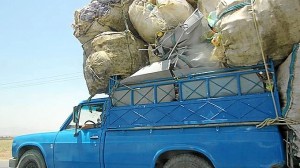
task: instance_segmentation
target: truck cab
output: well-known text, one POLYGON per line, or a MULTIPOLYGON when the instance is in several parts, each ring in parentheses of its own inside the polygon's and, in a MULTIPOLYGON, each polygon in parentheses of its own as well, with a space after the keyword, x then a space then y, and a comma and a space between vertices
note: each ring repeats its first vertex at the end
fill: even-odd
POLYGON ((262 65, 244 68, 220 70, 200 73, 184 72, 173 72, 171 77, 155 79, 145 76, 140 81, 137 77, 130 79, 119 80, 115 78, 110 81, 108 97, 94 99, 83 101, 73 109, 73 113, 66 120, 58 132, 45 133, 21 136, 15 138, 13 144, 13 157, 10 161, 10 167, 62 168, 66 167, 79 168, 125 168, 184 168, 279 168, 285 166, 285 149, 279 128, 275 125, 263 125, 259 128, 256 126, 267 119, 274 118, 280 113, 280 107, 273 64, 269 63, 267 72, 262 65), (272 85, 265 82, 265 76, 268 71, 272 77, 272 85))

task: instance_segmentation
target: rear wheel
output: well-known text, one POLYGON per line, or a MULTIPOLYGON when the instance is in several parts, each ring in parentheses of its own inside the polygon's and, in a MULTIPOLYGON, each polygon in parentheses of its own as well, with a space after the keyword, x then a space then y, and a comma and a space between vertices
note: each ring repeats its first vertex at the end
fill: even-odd
POLYGON ((46 168, 46 165, 42 155, 41 155, 39 151, 35 150, 28 150, 22 155, 19 161, 18 168, 46 168))
POLYGON ((188 154, 183 154, 176 156, 172 158, 165 164, 163 168, 213 168, 205 159, 198 157, 194 155, 188 154))

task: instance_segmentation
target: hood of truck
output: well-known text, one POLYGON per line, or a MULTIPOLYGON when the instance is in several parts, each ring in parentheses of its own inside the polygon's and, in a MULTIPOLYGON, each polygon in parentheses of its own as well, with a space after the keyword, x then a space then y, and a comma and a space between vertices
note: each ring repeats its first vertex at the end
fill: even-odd
POLYGON ((14 138, 12 146, 12 156, 15 158, 17 158, 20 151, 27 149, 36 149, 40 150, 43 155, 47 154, 48 155, 53 153, 53 146, 56 136, 58 132, 47 132, 43 133, 39 133, 24 135, 18 136, 14 138))

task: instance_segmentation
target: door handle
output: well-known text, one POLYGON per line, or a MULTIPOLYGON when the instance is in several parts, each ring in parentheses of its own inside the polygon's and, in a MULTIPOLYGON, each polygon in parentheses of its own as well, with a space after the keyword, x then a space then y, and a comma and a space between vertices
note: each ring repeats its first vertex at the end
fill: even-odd
POLYGON ((93 136, 90 136, 90 139, 98 139, 100 137, 96 135, 93 136))

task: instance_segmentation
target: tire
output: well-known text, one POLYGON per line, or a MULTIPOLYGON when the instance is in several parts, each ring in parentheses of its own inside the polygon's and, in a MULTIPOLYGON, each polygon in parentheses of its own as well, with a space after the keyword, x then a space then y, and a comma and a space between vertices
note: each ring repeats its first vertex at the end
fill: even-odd
POLYGON ((172 158, 168 161, 166 163, 163 168, 213 168, 205 159, 198 157, 194 155, 188 154, 182 154, 177 156, 176 156, 172 158))
POLYGON ((46 165, 43 157, 39 151, 35 150, 28 150, 22 155, 19 161, 17 168, 46 168, 46 165))

